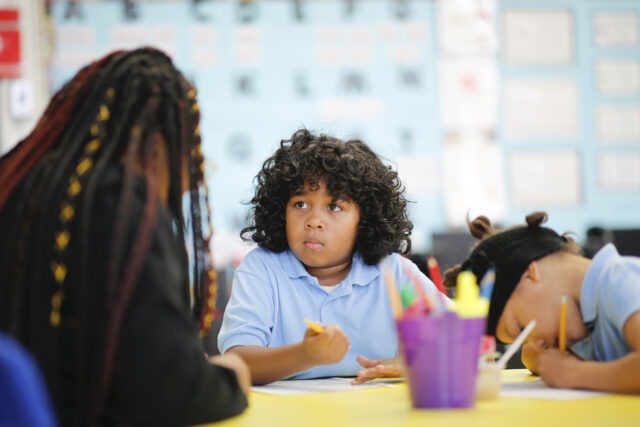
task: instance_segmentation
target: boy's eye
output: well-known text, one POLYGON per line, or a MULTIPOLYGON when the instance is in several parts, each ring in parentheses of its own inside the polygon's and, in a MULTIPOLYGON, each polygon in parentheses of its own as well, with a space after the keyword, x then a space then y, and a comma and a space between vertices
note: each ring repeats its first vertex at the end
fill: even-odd
POLYGON ((329 206, 329 210, 332 211, 337 212, 342 210, 342 209, 339 205, 335 204, 330 204, 329 206))
POLYGON ((294 202, 294 207, 299 208, 303 208, 307 206, 306 202, 302 201, 298 201, 294 202))

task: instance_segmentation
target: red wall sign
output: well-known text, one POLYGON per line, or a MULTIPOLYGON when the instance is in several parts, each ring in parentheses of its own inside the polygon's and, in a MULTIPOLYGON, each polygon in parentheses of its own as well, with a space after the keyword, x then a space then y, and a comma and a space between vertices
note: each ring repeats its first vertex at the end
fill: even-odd
POLYGON ((21 73, 20 61, 21 57, 20 46, 19 14, 17 9, 0 9, 0 78, 15 78, 20 77, 21 73))

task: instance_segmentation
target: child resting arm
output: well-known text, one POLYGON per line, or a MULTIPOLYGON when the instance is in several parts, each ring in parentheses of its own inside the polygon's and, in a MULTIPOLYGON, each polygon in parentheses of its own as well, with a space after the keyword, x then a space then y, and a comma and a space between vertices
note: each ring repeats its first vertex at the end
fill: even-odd
POLYGON ((486 217, 479 217, 469 224, 470 232, 480 240, 463 263, 445 272, 445 283, 454 284, 459 271, 470 269, 480 278, 488 268, 495 267, 496 279, 490 305, 486 333, 506 343, 512 342, 527 323, 535 318, 537 325, 523 347, 522 356, 523 364, 533 372, 539 374, 544 382, 555 387, 598 390, 621 393, 640 393, 640 257, 620 256, 613 244, 607 244, 590 259, 583 256, 579 246, 570 238, 540 225, 546 221, 546 213, 536 212, 527 216, 525 225, 503 230, 494 230, 486 217), (561 301, 564 297, 567 301, 566 332, 566 351, 559 350, 561 301))

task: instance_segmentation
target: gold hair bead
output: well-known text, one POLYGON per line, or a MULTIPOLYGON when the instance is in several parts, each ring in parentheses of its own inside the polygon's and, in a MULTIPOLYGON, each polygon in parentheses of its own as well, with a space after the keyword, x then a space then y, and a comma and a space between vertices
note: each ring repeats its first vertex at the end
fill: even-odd
POLYGON ((69 182, 69 186, 67 190, 68 195, 72 197, 76 195, 81 191, 82 187, 78 179, 74 174, 70 178, 69 182))
POLYGON ((93 137, 97 137, 99 132, 99 126, 96 124, 92 124, 90 128, 90 132, 93 137))
POLYGON ((52 309, 50 316, 50 321, 51 325, 55 327, 59 326, 61 319, 60 310, 64 296, 63 290, 58 289, 54 294, 51 301, 52 309))
POLYGON ((91 158, 88 157, 84 159, 77 165, 76 169, 76 173, 80 176, 81 176, 93 166, 93 163, 91 158))
POLYGON ((113 98, 115 95, 115 89, 113 88, 108 88, 106 92, 106 96, 109 98, 113 98))
POLYGON ((192 88, 188 90, 187 95, 188 98, 191 99, 195 98, 197 92, 195 88, 192 88))
POLYGON ((59 217, 60 221, 64 223, 68 221, 73 218, 74 214, 74 207, 69 204, 65 202, 63 202, 60 212, 59 217))
POLYGON ((70 240, 70 233, 66 230, 61 232, 56 233, 56 247, 59 251, 63 251, 67 247, 70 240))
POLYGON ((58 283, 62 283, 66 277, 67 272, 67 268, 65 264, 52 261, 51 264, 51 269, 53 273, 54 277, 58 283))
POLYGON ((57 311, 52 310, 51 314, 50 315, 50 324, 54 327, 58 327, 60 323, 61 317, 59 312, 57 311))
POLYGON ((100 148, 101 144, 100 140, 96 139, 92 139, 89 143, 88 142, 85 148, 85 152, 90 153, 94 152, 95 151, 100 148))
POLYGON ((192 112, 196 112, 199 111, 199 103, 195 102, 192 106, 191 108, 192 112))
POLYGON ((54 294, 52 297, 52 307, 57 310, 59 310, 60 309, 64 298, 64 294, 62 290, 58 289, 54 294))
POLYGON ((99 110, 98 120, 101 121, 105 121, 109 119, 110 115, 109 111, 107 106, 103 104, 103 105, 100 106, 100 112, 99 110))
POLYGON ((204 317, 204 322, 207 327, 211 324, 213 320, 213 316, 211 313, 207 313, 204 317))

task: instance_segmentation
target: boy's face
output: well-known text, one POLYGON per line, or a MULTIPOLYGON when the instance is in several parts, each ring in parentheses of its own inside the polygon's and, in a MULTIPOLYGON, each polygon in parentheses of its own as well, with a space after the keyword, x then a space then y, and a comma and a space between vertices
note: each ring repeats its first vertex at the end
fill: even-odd
POLYGON ((290 248, 306 267, 307 271, 312 275, 318 278, 320 284, 327 285, 337 284, 346 276, 345 268, 349 266, 356 241, 360 215, 359 206, 352 200, 345 196, 339 200, 328 194, 325 182, 319 182, 318 189, 311 191, 306 183, 301 194, 293 195, 289 200, 286 207, 286 228, 287 240, 290 248))

